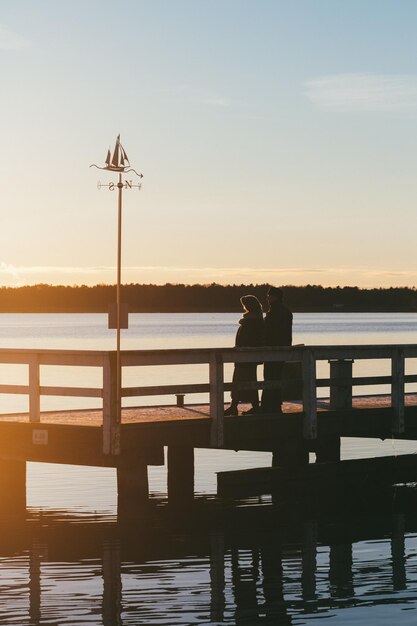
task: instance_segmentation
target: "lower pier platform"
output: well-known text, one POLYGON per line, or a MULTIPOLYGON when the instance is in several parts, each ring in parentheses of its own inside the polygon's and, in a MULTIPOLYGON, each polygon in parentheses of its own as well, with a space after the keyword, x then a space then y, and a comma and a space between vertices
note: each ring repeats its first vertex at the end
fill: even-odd
MULTIPOLYGON (((168 489, 169 501, 183 504, 192 501, 194 493, 194 449, 199 448, 211 448, 211 419, 209 405, 123 407, 120 431, 120 454, 106 454, 103 450, 103 410, 97 409, 40 412, 40 421, 32 422, 26 413, 4 414, 0 416, 0 463, 4 469, 0 485, 1 497, 5 500, 11 497, 10 509, 25 507, 25 466, 27 461, 93 466, 113 467, 117 469, 119 502, 120 509, 143 503, 148 497, 148 465, 164 465, 167 447, 168 489)), ((224 416, 224 449, 235 450, 269 451, 273 453, 273 467, 219 475, 219 495, 247 495, 269 493, 284 483, 291 485, 295 475, 306 484, 324 476, 345 476, 346 461, 340 462, 340 437, 358 437, 384 439, 393 438, 392 427, 393 410, 390 395, 355 397, 350 409, 333 409, 328 399, 318 399, 317 415, 318 435, 316 439, 306 439, 303 434, 303 406, 301 402, 284 402, 281 415, 224 416), (309 465, 309 452, 315 452, 319 463, 309 465)), ((417 394, 405 394, 404 431, 399 435, 395 435, 398 439, 417 440, 417 394)), ((368 459, 365 464, 356 464, 356 474, 373 472, 375 477, 382 467, 387 475, 389 462, 382 466, 380 459, 368 459)), ((405 477, 417 467, 417 455, 408 461, 404 458, 395 465, 396 469, 403 467, 405 477)), ((417 471, 412 475, 417 481, 417 471)))

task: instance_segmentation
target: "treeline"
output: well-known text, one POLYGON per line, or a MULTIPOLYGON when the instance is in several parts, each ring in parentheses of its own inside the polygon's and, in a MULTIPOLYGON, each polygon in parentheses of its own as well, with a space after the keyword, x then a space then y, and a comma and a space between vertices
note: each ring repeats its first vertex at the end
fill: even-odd
MULTIPOLYGON (((131 312, 235 312, 240 310, 239 297, 249 293, 256 295, 265 304, 268 285, 192 285, 176 284, 154 285, 127 284, 122 287, 122 300, 127 303, 131 312)), ((417 311, 417 292, 416 288, 361 289, 357 287, 340 287, 332 288, 313 285, 301 286, 284 286, 285 302, 294 311, 417 311)), ((116 292, 114 285, 78 286, 54 286, 42 284, 31 286, 15 287, 0 287, 0 312, 107 312, 109 304, 115 302, 116 292)))

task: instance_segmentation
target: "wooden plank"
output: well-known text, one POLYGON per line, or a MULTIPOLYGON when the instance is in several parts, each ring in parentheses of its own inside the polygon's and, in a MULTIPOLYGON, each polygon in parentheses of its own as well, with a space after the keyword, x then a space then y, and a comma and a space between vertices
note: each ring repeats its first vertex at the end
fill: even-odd
POLYGON ((93 351, 91 354, 86 353, 82 353, 77 354, 76 351, 59 354, 57 350, 57 353, 51 353, 39 354, 39 361, 41 365, 69 366, 96 367, 102 367, 103 362, 106 358, 106 353, 96 355, 93 351))
MULTIPOLYGON (((49 396, 72 397, 90 397, 103 398, 103 389, 99 388, 79 387, 69 387, 47 386, 40 386, 40 394, 49 396)), ((1 392, 1 385, 0 387, 0 394, 1 392)))
POLYGON ((222 447, 224 444, 224 391, 223 387, 224 381, 224 372, 222 356, 220 352, 213 352, 211 356, 209 367, 210 387, 210 407, 211 429, 210 443, 212 447, 222 447))
POLYGON ((29 418, 31 422, 40 422, 40 369, 38 356, 35 354, 29 358, 29 418))
POLYGON ((405 366, 403 349, 396 347, 393 351, 391 367, 392 367, 392 397, 393 419, 392 429, 394 433, 399 434, 404 432, 405 423, 404 416, 404 394, 405 390, 404 377, 405 366))
POLYGON ((120 455, 120 425, 117 407, 117 366, 116 353, 112 352, 107 355, 103 365, 103 454, 120 455))
MULTIPOLYGON (((317 380, 317 387, 323 388, 341 385, 344 385, 352 383, 352 386, 361 386, 384 385, 390 385, 392 381, 392 376, 364 376, 362 377, 358 377, 346 378, 342 377, 322 378, 317 380)), ((417 375, 410 375, 411 380, 407 382, 417 382, 417 375)))
POLYGON ((15 350, 17 351, 8 352, 5 354, 0 350, 0 364, 23 364, 27 365, 29 362, 29 358, 36 355, 36 353, 30 355, 26 352, 15 350))
POLYGON ((208 383, 204 383, 202 384, 185 384, 163 385, 152 386, 132 387, 126 387, 122 389, 122 397, 133 397, 152 396, 185 394, 204 393, 209 393, 210 387, 208 383))
POLYGON ((312 350, 308 349, 304 351, 302 364, 303 378, 303 405, 304 409, 303 432, 304 437, 308 439, 315 439, 317 436, 317 402, 316 379, 316 363, 315 356, 312 350))
POLYGON ((107 352, 103 351, 61 350, 48 350, 28 349, 24 350, 18 349, 0 349, 0 363, 5 364, 28 364, 30 359, 34 357, 38 358, 39 364, 44 365, 54 365, 93 366, 97 367, 102 365, 105 356, 107 352))
POLYGON ((404 455, 363 459, 345 460, 334 463, 314 463, 296 468, 273 468, 269 467, 221 472, 217 473, 218 495, 226 497, 244 497, 267 494, 284 485, 304 485, 307 494, 315 486, 327 491, 330 485, 343 486, 343 479, 357 479, 361 484, 366 479, 371 486, 376 485, 378 480, 389 484, 396 482, 416 481, 417 475, 417 455, 404 455))
POLYGON ((249 363, 254 362, 258 363, 284 361, 289 362, 298 362, 302 361, 303 356, 305 349, 304 347, 291 347, 281 348, 245 348, 223 349, 221 352, 224 363, 249 363))
POLYGON ((317 360, 348 359, 358 360, 361 359, 390 359, 392 354, 393 346, 375 345, 353 345, 349 346, 310 346, 310 348, 314 350, 317 360))
POLYGON ((28 395, 29 393, 29 386, 27 385, 16 385, 0 384, 0 393, 2 394, 21 395, 28 395))
POLYGON ((155 350, 123 351, 121 354, 121 363, 122 367, 141 366, 170 365, 200 364, 209 362, 212 349, 185 349, 183 350, 155 350))
MULTIPOLYGON (((185 394, 195 394, 210 393, 210 383, 198 384, 181 384, 153 386, 133 387, 125 387, 122 391, 122 397, 134 397, 153 396, 185 394)), ((266 389, 275 389, 284 387, 289 382, 293 383, 295 379, 283 379, 279 381, 261 381, 250 383, 239 383, 239 389, 245 390, 266 389)), ((234 384, 230 383, 224 383, 224 391, 232 390, 234 384)))

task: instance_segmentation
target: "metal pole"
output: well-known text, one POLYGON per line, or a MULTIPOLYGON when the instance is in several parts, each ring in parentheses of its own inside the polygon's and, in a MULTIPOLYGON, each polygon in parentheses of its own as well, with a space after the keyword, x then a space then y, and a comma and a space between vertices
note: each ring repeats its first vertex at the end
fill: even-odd
POLYGON ((118 181, 118 234, 117 257, 117 282, 116 305, 117 310, 116 315, 116 350, 117 354, 116 358, 117 380, 117 414, 116 419, 117 423, 121 423, 121 387, 122 383, 121 378, 120 340, 121 295, 121 247, 122 241, 121 237, 122 229, 122 191, 123 187, 122 178, 122 174, 120 171, 118 181))

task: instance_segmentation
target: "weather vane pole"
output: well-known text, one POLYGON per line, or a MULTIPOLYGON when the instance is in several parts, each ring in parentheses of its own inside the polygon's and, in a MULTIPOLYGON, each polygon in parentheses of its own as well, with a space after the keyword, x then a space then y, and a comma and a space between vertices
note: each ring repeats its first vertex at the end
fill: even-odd
POLYGON ((121 378, 120 340, 121 320, 121 287, 122 253, 122 195, 123 189, 130 189, 134 188, 141 189, 141 183, 133 184, 131 180, 123 180, 123 175, 132 172, 142 180, 143 175, 131 167, 126 153, 120 141, 120 136, 118 134, 112 156, 109 148, 107 154, 104 168, 94 164, 90 166, 106 171, 119 173, 117 183, 111 182, 106 184, 98 183, 98 188, 106 187, 110 191, 118 190, 118 225, 117 248, 117 276, 116 299, 116 376, 117 402, 117 412, 116 419, 119 424, 121 420, 121 387, 122 383, 121 378))

